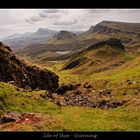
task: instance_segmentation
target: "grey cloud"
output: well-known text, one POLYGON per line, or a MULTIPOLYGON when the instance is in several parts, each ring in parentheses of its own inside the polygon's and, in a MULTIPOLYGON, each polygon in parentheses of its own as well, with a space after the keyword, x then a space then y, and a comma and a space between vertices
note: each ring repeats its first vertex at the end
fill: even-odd
POLYGON ((36 22, 41 21, 41 18, 36 16, 32 16, 30 19, 26 19, 25 21, 31 24, 34 24, 36 22))
POLYGON ((62 14, 68 14, 69 12, 65 10, 52 9, 48 9, 46 10, 45 10, 39 13, 39 17, 44 18, 51 16, 51 18, 60 18, 58 17, 62 16, 62 14))
POLYGON ((63 12, 63 10, 51 9, 46 9, 48 10, 44 10, 37 14, 37 16, 32 16, 31 18, 24 20, 27 22, 31 24, 33 24, 37 22, 45 19, 49 17, 51 18, 55 18, 56 19, 61 17, 61 13, 60 12, 64 13, 64 14, 68 13, 65 11, 63 12))
POLYGON ((66 21, 68 22, 64 21, 52 23, 55 25, 70 25, 78 23, 78 21, 79 20, 75 19, 72 21, 66 21))
POLYGON ((44 18, 48 17, 48 15, 53 14, 59 13, 60 11, 61 10, 53 9, 46 9, 48 10, 44 10, 38 14, 39 17, 44 18))
POLYGON ((47 16, 47 14, 42 12, 40 14, 39 12, 39 17, 44 18, 48 17, 47 16))

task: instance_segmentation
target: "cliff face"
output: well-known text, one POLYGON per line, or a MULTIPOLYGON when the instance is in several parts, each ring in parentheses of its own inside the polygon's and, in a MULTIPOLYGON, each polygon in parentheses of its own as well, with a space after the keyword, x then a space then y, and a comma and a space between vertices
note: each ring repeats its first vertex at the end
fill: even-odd
POLYGON ((94 26, 91 26, 88 32, 93 33, 91 32, 103 33, 108 34, 106 33, 111 33, 122 32, 118 29, 116 29, 109 27, 108 27, 102 24, 97 24, 97 25, 93 27, 94 26))
POLYGON ((115 48, 121 49, 121 50, 125 51, 125 49, 123 45, 121 40, 119 39, 114 38, 110 38, 110 39, 98 42, 93 45, 90 46, 90 48, 89 46, 87 50, 91 50, 99 47, 104 45, 108 45, 111 46, 115 48))
POLYGON ((37 89, 35 88, 41 89, 45 89, 53 91, 59 86, 58 81, 59 77, 54 73, 46 69, 42 69, 36 66, 32 66, 28 65, 22 60, 21 60, 17 57, 15 55, 9 47, 0 42, 0 81, 7 82, 8 82, 12 81, 16 86, 27 89, 37 89))

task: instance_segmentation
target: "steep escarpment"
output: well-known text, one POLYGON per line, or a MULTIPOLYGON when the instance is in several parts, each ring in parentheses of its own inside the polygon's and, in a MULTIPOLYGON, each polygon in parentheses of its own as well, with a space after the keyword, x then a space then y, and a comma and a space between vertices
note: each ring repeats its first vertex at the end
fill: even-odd
POLYGON ((120 49, 125 51, 125 49, 120 39, 112 38, 110 38, 110 39, 102 41, 100 41, 94 44, 87 48, 89 49, 87 50, 91 50, 97 48, 101 46, 106 45, 113 47, 117 49, 120 49))
POLYGON ((31 66, 28 64, 27 64, 22 60, 21 60, 17 57, 16 56, 8 46, 6 46, 2 43, 0 43, 0 61, 1 59, 0 68, 0 81, 6 82, 10 82, 14 84, 19 87, 27 89, 34 89, 38 88, 41 89, 47 89, 53 91, 59 86, 58 83, 58 76, 54 73, 46 69, 42 69, 36 66, 31 66))
POLYGON ((110 39, 99 41, 95 43, 81 51, 74 54, 72 59, 65 64, 62 70, 66 70, 70 69, 75 73, 81 73, 79 72, 89 73, 105 71, 110 69, 114 69, 128 61, 128 56, 124 46, 121 42, 121 40, 114 38, 110 38, 110 39))
POLYGON ((101 24, 97 24, 97 25, 93 27, 92 25, 88 31, 90 33, 94 32, 101 33, 116 33, 121 31, 118 29, 116 29, 109 27, 106 26, 101 24))
POLYGON ((140 34, 140 30, 139 27, 140 29, 140 24, 138 23, 127 23, 123 22, 107 21, 103 21, 99 23, 94 26, 91 26, 89 30, 87 31, 89 32, 93 33, 91 32, 106 33, 116 33, 120 32, 122 33, 126 32, 124 33, 129 33, 140 34))

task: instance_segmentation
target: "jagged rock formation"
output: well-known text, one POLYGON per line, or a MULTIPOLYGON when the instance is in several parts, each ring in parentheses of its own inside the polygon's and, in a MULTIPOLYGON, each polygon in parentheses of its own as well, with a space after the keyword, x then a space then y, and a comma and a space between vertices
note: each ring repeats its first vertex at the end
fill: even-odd
POLYGON ((48 70, 44 69, 42 69, 36 66, 32 66, 28 65, 22 60, 21 60, 17 57, 15 55, 9 47, 0 42, 0 61, 1 59, 0 66, 0 81, 6 82, 10 82, 15 84, 16 86, 27 89, 37 89, 35 88, 43 89, 47 89, 53 91, 58 88, 58 76, 54 73, 48 70))
POLYGON ((91 33, 95 32, 103 34, 112 33, 124 33, 135 34, 139 35, 140 34, 140 30, 139 27, 140 29, 140 24, 138 23, 129 23, 121 22, 107 21, 103 21, 99 23, 94 26, 91 26, 89 30, 86 32, 91 33))
POLYGON ((56 39, 61 40, 69 39, 74 38, 76 37, 76 33, 75 35, 74 33, 62 30, 62 31, 59 32, 55 37, 56 39))
POLYGON ((121 31, 119 29, 115 29, 110 27, 105 26, 101 24, 97 24, 97 25, 93 27, 92 25, 88 31, 89 32, 93 33, 91 32, 103 33, 107 34, 108 33, 116 33, 121 31))

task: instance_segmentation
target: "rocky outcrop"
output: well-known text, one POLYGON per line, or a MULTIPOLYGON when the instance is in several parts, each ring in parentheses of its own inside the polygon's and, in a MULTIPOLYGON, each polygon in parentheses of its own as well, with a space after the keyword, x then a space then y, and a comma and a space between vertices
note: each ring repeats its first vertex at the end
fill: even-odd
POLYGON ((121 32, 121 30, 119 29, 113 28, 110 26, 109 28, 110 22, 104 21, 102 22, 101 22, 94 26, 91 26, 89 30, 86 32, 91 33, 93 33, 94 32, 106 34, 110 33, 114 33, 121 32))
MULTIPOLYGON (((59 93, 55 92, 57 93, 57 97, 55 94, 51 94, 51 96, 50 97, 46 95, 50 95, 48 93, 45 95, 53 100, 52 101, 52 102, 61 107, 66 106, 70 106, 87 107, 96 108, 107 109, 116 108, 120 106, 122 106, 128 102, 130 100, 115 100, 111 98, 112 96, 111 90, 107 89, 102 90, 98 91, 95 90, 92 85, 86 82, 86 83, 82 85, 83 84, 77 84, 75 85, 69 84, 69 87, 68 85, 64 85, 60 88, 59 93)), ((43 96, 42 98, 44 98, 43 96)))
POLYGON ((108 27, 103 25, 98 24, 94 27, 90 28, 89 32, 90 31, 91 32, 104 33, 104 34, 113 33, 122 32, 118 29, 116 29, 108 27))
POLYGON ((17 112, 9 112, 3 115, 2 116, 0 119, 0 123, 6 123, 19 121, 21 117, 21 115, 16 113, 17 112))
POLYGON ((41 89, 45 89, 53 91, 58 88, 58 79, 59 77, 54 73, 46 69, 42 69, 36 66, 32 66, 28 64, 27 64, 22 60, 21 60, 16 56, 15 55, 9 47, 4 45, 3 43, 0 43, 0 61, 1 59, 0 66, 0 81, 7 82, 11 82, 12 80, 12 83, 19 87, 27 89, 37 89, 35 88, 41 89))
POLYGON ((67 91, 69 90, 70 91, 75 89, 75 86, 72 84, 69 84, 61 86, 56 89, 55 93, 62 95, 67 91))

